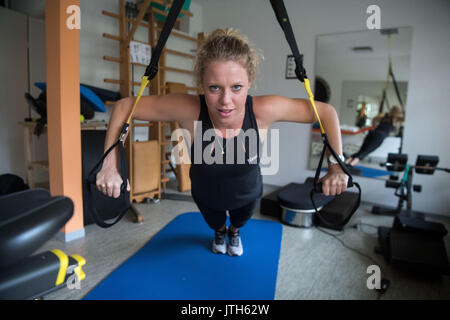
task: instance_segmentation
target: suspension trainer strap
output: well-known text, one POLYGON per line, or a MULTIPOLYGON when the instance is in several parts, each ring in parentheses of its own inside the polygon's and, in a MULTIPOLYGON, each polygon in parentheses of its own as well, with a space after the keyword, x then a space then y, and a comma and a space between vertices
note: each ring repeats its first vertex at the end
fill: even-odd
POLYGON ((393 83, 397 98, 399 102, 402 109, 403 110, 404 110, 404 106, 400 93, 397 82, 394 75, 392 68, 391 66, 390 71, 390 75, 392 79, 393 83))
POLYGON ((328 138, 321 122, 315 103, 313 94, 311 90, 309 79, 307 77, 305 69, 303 65, 303 55, 300 54, 295 38, 285 5, 283 0, 270 0, 273 9, 276 17, 283 31, 293 54, 296 65, 295 73, 299 81, 303 83, 307 92, 309 99, 314 111, 319 124, 324 145, 318 166, 316 170, 313 186, 310 195, 312 203, 315 209, 316 213, 320 215, 315 205, 313 197, 314 193, 318 193, 322 192, 322 185, 319 181, 320 174, 323 161, 327 148, 336 160, 341 168, 349 177, 347 188, 356 185, 359 190, 359 197, 356 205, 352 210, 352 214, 356 211, 360 204, 361 190, 358 184, 354 182, 348 169, 340 159, 335 151, 329 143, 328 138))
POLYGON ((404 109, 404 104, 402 99, 400 93, 396 79, 393 71, 392 62, 392 54, 391 56, 392 48, 392 41, 391 36, 392 35, 388 34, 387 39, 388 61, 388 70, 386 82, 383 90, 382 97, 380 104, 380 108, 379 112, 380 116, 383 112, 384 108, 384 104, 386 101, 387 105, 389 111, 390 108, 387 97, 387 91, 390 79, 392 79, 392 81, 395 91, 397 98, 402 109, 403 111, 404 109))
POLYGON ((158 40, 156 47, 152 51, 152 55, 150 63, 147 67, 141 82, 140 89, 136 98, 132 109, 126 122, 123 127, 117 142, 107 150, 100 160, 90 172, 86 180, 88 191, 88 199, 92 218, 97 225, 104 228, 108 228, 118 223, 131 206, 129 194, 126 187, 128 179, 128 168, 125 151, 123 147, 132 118, 132 116, 140 99, 149 83, 156 75, 158 71, 158 63, 165 45, 177 18, 184 4, 185 0, 174 0, 158 40), (120 161, 119 164, 119 169, 122 179, 121 192, 120 196, 123 200, 118 214, 112 223, 107 223, 101 218, 99 213, 93 204, 93 192, 96 187, 96 175, 102 169, 103 161, 107 156, 116 146, 119 150, 120 161))
POLYGON ((297 44, 287 12, 283 1, 271 0, 270 1, 273 9, 275 13, 277 19, 281 27, 284 32, 286 39, 290 47, 293 54, 296 65, 295 73, 298 78, 302 83, 307 76, 306 72, 303 66, 303 55, 301 55, 299 50, 297 44))
POLYGON ((308 77, 307 79, 306 71, 303 65, 303 55, 301 55, 297 45, 290 21, 283 0, 269 0, 275 13, 277 19, 285 35, 287 41, 290 47, 293 54, 296 66, 295 73, 297 77, 304 85, 308 95, 310 101, 312 105, 318 121, 322 135, 326 133, 323 127, 315 105, 314 98, 310 87, 310 83, 308 77))

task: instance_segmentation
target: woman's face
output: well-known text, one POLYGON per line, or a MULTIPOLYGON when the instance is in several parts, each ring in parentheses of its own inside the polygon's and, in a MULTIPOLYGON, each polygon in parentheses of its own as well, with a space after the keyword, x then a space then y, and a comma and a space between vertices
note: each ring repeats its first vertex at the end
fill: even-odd
POLYGON ((234 128, 241 124, 245 110, 245 104, 249 87, 249 81, 247 71, 241 64, 233 61, 212 61, 206 65, 203 77, 203 89, 210 116, 216 128, 221 127, 234 128))

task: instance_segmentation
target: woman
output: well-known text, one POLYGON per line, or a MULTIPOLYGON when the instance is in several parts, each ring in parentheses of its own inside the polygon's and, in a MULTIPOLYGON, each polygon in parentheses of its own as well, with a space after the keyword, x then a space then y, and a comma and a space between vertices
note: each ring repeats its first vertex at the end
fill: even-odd
POLYGON ((397 106, 393 106, 390 110, 388 114, 383 117, 378 117, 374 118, 372 123, 374 128, 368 134, 365 138, 361 147, 359 151, 354 154, 345 161, 347 165, 353 166, 357 164, 380 146, 383 142, 385 138, 389 136, 391 132, 393 132, 399 123, 403 121, 404 118, 404 114, 401 108, 397 106))
POLYGON ((363 100, 361 108, 357 113, 358 113, 356 119, 356 126, 360 128, 362 128, 366 126, 367 117, 366 112, 366 104, 363 100))
MULTIPOLYGON (((178 121, 181 127, 189 132, 191 139, 191 159, 192 165, 190 171, 192 195, 206 222, 215 232, 212 248, 213 252, 238 256, 242 255, 243 249, 239 231, 250 218, 262 194, 262 179, 259 166, 260 152, 260 144, 264 139, 264 132, 276 121, 287 121, 305 123, 313 123, 317 120, 308 100, 302 99, 292 99, 274 95, 252 97, 247 94, 254 79, 259 58, 256 52, 249 44, 246 38, 233 29, 218 29, 208 36, 197 53, 195 68, 197 83, 202 87, 204 95, 175 94, 142 97, 134 114, 134 119, 153 121, 178 121), (257 139, 256 148, 245 137, 248 132, 256 132, 257 139), (212 132, 212 142, 196 139, 207 131, 212 132), (246 155, 243 162, 229 161, 228 155, 235 161, 238 153, 246 155), (230 225, 228 231, 226 225, 226 210, 230 216, 230 225), (212 163, 208 157, 221 160, 212 163), (226 245, 226 234, 230 239, 226 245)), ((117 170, 117 153, 112 152, 104 161, 102 169, 97 175, 97 188, 108 196, 116 197, 120 196, 120 186, 123 182, 117 170)), ((114 107, 105 141, 105 150, 115 142, 126 119, 129 115, 135 98, 126 98, 119 101, 114 107)), ((342 154, 341 140, 338 117, 333 107, 324 103, 317 102, 318 113, 328 134, 331 145, 338 153, 342 154)), ((324 195, 340 194, 346 190, 348 178, 338 165, 329 162, 329 172, 322 178, 324 195)))

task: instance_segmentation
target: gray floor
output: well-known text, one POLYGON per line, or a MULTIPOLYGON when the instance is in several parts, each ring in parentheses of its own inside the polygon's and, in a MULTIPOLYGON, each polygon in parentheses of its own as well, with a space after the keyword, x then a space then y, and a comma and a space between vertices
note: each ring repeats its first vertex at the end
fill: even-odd
MULTIPOLYGON (((450 299, 450 277, 446 276, 433 280, 421 278, 398 270, 386 264, 382 257, 374 253, 374 248, 377 244, 376 229, 366 224, 381 226, 391 226, 393 218, 372 215, 369 211, 369 206, 363 204, 347 226, 358 224, 358 228, 348 228, 343 232, 315 228, 303 229, 283 225, 283 232, 275 298, 284 300, 301 299, 362 299, 366 300, 385 299, 450 299), (367 289, 368 276, 367 267, 375 262, 379 265, 385 276, 391 280, 391 286, 382 297, 376 291, 367 289), (353 248, 372 258, 370 259, 344 246, 353 248)), ((81 299, 112 271, 137 251, 174 218, 178 215, 188 211, 198 211, 195 202, 172 200, 163 200, 156 204, 136 204, 137 209, 144 215, 144 221, 141 225, 132 222, 132 216, 128 215, 114 227, 106 231, 94 225, 86 226, 86 237, 67 243, 54 238, 47 242, 39 251, 43 251, 58 248, 69 254, 78 254, 86 258, 87 264, 82 268, 88 276, 81 283, 81 289, 62 288, 44 297, 50 300, 81 299)), ((256 219, 275 220, 270 217, 260 215, 259 208, 252 218, 256 219)), ((426 220, 432 219, 445 223, 447 230, 450 226, 449 220, 433 217, 426 220)), ((264 186, 264 194, 274 190, 274 186, 264 186)), ((448 254, 450 246, 449 235, 445 238, 448 254)), ((170 186, 168 192, 177 193, 170 186)))

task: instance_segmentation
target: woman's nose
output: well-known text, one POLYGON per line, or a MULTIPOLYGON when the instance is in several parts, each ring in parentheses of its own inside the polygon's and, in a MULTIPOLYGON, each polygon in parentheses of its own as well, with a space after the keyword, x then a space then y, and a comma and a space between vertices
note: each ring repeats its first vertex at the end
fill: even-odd
POLYGON ((230 90, 226 89, 225 89, 222 94, 221 97, 221 103, 224 105, 226 105, 231 102, 231 94, 230 90))

